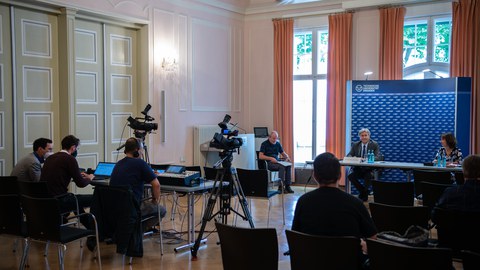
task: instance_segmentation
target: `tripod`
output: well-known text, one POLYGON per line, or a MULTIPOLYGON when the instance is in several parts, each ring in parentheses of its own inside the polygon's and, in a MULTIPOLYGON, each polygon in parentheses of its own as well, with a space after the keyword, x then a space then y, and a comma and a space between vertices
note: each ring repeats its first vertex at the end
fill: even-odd
POLYGON ((231 211, 238 215, 244 220, 248 220, 251 228, 254 228, 253 220, 250 212, 248 208, 248 204, 240 184, 237 173, 235 168, 231 166, 231 162, 233 159, 232 155, 233 151, 229 150, 220 153, 221 160, 217 164, 221 163, 223 167, 222 169, 217 169, 216 177, 214 181, 213 188, 210 194, 205 212, 202 218, 201 228, 194 244, 191 249, 192 259, 196 259, 198 249, 202 239, 203 234, 205 230, 206 224, 218 215, 220 215, 223 224, 227 224, 227 218, 231 211), (243 215, 241 214, 231 207, 231 196, 237 196, 243 211, 243 215), (219 199, 220 205, 218 212, 214 213, 213 212, 217 199, 219 199), (224 181, 228 181, 231 183, 226 187, 222 186, 224 181))
POLYGON ((148 152, 146 143, 145 142, 145 137, 147 133, 146 132, 138 131, 140 130, 135 130, 134 132, 135 138, 142 142, 141 143, 143 147, 144 153, 144 157, 145 162, 150 165, 150 161, 148 152))

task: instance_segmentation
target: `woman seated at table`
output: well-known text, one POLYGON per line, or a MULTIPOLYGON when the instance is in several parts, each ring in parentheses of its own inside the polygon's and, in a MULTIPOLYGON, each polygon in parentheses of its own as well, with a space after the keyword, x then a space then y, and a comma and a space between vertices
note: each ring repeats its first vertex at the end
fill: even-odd
POLYGON ((461 150, 457 147, 457 142, 455 136, 451 133, 445 133, 441 135, 441 144, 442 146, 438 151, 432 163, 436 164, 439 157, 445 157, 446 159, 446 164, 449 165, 456 164, 460 164, 462 161, 462 154, 461 150))

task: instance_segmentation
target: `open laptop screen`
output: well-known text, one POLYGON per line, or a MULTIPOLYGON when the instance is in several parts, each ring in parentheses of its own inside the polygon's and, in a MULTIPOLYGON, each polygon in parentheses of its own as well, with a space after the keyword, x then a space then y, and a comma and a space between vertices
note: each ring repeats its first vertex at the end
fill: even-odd
POLYGON ((265 138, 269 136, 268 132, 268 128, 266 127, 254 127, 254 134, 256 138, 265 138))
POLYGON ((187 169, 183 166, 174 165, 170 165, 166 171, 168 173, 180 174, 184 172, 187 169))
POLYGON ((95 176, 111 176, 115 163, 105 162, 99 162, 95 170, 95 176))

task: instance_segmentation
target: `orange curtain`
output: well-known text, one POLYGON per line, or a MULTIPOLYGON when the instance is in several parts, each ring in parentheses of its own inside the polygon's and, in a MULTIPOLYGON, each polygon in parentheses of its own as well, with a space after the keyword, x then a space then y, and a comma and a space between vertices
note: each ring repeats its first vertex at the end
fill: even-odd
POLYGON ((404 17, 406 11, 404 7, 396 7, 392 8, 388 8, 380 9, 380 41, 379 72, 379 80, 401 80, 403 77, 403 61, 402 57, 403 53, 403 39, 404 17))
POLYGON ((480 119, 480 110, 478 109, 480 105, 480 55, 479 51, 480 47, 480 0, 460 0, 457 2, 453 2, 452 30, 451 43, 451 50, 450 69, 451 77, 472 77, 471 116, 471 140, 470 153, 480 153, 480 127, 479 123, 480 119))
POLYGON ((351 80, 351 48, 352 26, 352 13, 329 15, 328 57, 327 68, 327 104, 326 150, 341 158, 345 155, 345 141, 346 136, 345 132, 346 124, 346 84, 347 80, 351 80))
POLYGON ((293 19, 273 19, 274 33, 274 129, 277 130, 281 139, 284 150, 290 157, 293 161, 294 157, 293 144, 293 53, 294 23, 293 19))

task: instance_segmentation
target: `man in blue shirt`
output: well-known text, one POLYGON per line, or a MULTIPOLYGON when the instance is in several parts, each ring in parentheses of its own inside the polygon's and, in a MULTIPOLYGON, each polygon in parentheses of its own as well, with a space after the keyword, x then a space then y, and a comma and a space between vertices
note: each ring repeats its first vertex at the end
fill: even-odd
MULTIPOLYGON (((282 146, 278 140, 278 134, 276 131, 272 131, 269 136, 267 140, 262 143, 260 148, 259 155, 259 159, 267 161, 268 166, 268 170, 279 171, 279 176, 284 184, 285 188, 284 193, 294 193, 290 186, 291 184, 291 166, 285 166, 279 163, 279 154, 286 162, 291 162, 291 161, 287 153, 285 153, 282 146)), ((281 186, 279 186, 279 191, 281 191, 281 186)))
POLYGON ((143 149, 140 141, 132 137, 127 140, 125 144, 125 151, 126 157, 119 161, 114 168, 110 180, 110 186, 130 186, 135 196, 141 207, 142 216, 158 213, 162 217, 164 217, 166 213, 165 207, 158 205, 160 197, 160 184, 156 175, 148 164, 144 160, 140 158, 140 151, 143 149), (152 199, 149 201, 142 201, 144 190, 144 186, 145 182, 151 184, 152 190, 152 199))

